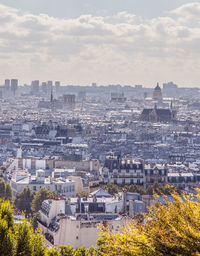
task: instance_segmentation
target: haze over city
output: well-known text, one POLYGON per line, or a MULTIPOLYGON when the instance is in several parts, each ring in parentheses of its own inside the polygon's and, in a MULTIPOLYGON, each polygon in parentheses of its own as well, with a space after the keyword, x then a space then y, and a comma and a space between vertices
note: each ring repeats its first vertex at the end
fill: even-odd
POLYGON ((176 0, 166 1, 162 0, 124 1, 120 0, 104 1, 80 1, 76 0, 70 1, 45 1, 32 0, 26 1, 0 0, 0 80, 2 85, 5 78, 17 78, 22 85, 36 79, 43 80, 59 80, 64 84, 75 84, 86 85, 95 82, 106 85, 111 84, 133 85, 138 84, 148 87, 154 87, 157 81, 162 82, 173 81, 177 84, 184 87, 198 87, 200 78, 199 72, 200 64, 200 2, 176 0))
POLYGON ((200 256, 200 67, 200 1, 172 0, 0 0, 0 256, 170 256, 200 256))

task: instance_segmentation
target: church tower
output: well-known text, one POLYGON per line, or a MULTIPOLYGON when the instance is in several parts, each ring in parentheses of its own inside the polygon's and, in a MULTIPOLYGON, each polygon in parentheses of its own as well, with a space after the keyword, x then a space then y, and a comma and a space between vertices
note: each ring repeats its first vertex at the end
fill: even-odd
POLYGON ((164 100, 163 99, 162 95, 162 91, 159 85, 159 83, 157 83, 157 85, 154 90, 153 95, 153 100, 160 101, 164 100))

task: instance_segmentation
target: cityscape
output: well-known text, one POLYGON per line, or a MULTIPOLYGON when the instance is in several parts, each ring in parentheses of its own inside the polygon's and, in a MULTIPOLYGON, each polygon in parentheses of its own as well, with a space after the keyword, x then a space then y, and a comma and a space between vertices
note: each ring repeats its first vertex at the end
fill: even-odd
POLYGON ((19 86, 17 79, 6 79, 4 84, 1 88, 1 117, 0 126, 1 148, 0 154, 1 168, 1 176, 11 187, 14 201, 26 187, 37 193, 42 187, 56 192, 58 196, 43 201, 37 218, 37 222, 50 246, 59 246, 63 244, 72 244, 75 248, 95 246, 98 236, 98 224, 107 221, 112 229, 117 230, 124 222, 124 215, 132 218, 145 212, 154 200, 152 194, 149 189, 158 184, 164 188, 167 184, 175 186, 180 190, 189 192, 200 185, 200 132, 199 123, 200 93, 198 88, 182 88, 172 82, 165 83, 161 86, 156 82, 154 88, 146 88, 141 85, 116 85, 100 86, 93 82, 90 86, 61 86, 60 82, 46 82, 32 81, 30 85, 19 86), (109 188, 111 184, 119 188, 119 193, 109 193, 109 188))
POLYGON ((200 250, 200 62, 200 2, 191 0, 143 0, 139 1, 135 0, 28 0, 0 0, 0 252, 0 256, 200 256, 200 250))

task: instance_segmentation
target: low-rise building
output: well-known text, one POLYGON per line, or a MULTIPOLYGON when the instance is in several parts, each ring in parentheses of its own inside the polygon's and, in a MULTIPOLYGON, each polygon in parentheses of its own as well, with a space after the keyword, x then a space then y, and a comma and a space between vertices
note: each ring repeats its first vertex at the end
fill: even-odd
POLYGON ((15 171, 11 178, 10 183, 13 193, 14 197, 16 194, 21 192, 24 188, 28 187, 32 190, 37 191, 41 189, 42 188, 46 188, 50 190, 51 191, 55 191, 68 197, 72 197, 75 196, 75 182, 71 180, 63 178, 57 178, 53 179, 52 177, 45 177, 45 171, 41 169, 40 169, 36 171, 36 175, 31 175, 29 172, 25 171, 15 171))
POLYGON ((77 198, 65 200, 45 200, 42 204, 40 215, 38 219, 38 225, 41 229, 46 239, 50 244, 58 247, 61 245, 65 245, 69 244, 74 246, 76 248, 83 246, 89 247, 96 244, 98 238, 99 230, 99 225, 102 224, 107 227, 111 230, 119 231, 121 227, 125 221, 118 213, 122 208, 122 200, 115 199, 111 198, 93 198, 83 199, 77 198), (118 210, 116 211, 117 206, 119 206, 118 210))

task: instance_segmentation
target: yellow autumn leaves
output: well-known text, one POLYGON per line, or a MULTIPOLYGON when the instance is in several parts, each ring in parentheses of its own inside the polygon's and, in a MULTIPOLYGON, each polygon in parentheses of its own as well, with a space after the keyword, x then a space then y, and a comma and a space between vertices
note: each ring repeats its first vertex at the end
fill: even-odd
POLYGON ((149 209, 149 213, 145 215, 144 222, 142 223, 137 223, 133 221, 127 223, 121 233, 110 232, 102 228, 101 235, 97 243, 99 255, 116 256, 126 255, 127 256, 146 256, 181 255, 189 256, 196 255, 200 255, 200 190, 196 190, 197 194, 196 196, 186 194, 181 196, 175 192, 173 192, 171 197, 165 196, 163 194, 165 204, 155 203, 155 205, 149 209))

